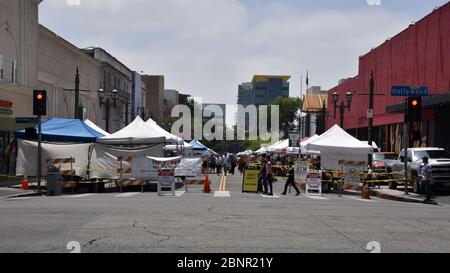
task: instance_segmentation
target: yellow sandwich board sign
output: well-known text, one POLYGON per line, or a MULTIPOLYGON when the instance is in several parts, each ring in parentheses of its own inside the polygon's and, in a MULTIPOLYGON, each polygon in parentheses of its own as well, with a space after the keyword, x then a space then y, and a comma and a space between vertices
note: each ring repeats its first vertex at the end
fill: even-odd
POLYGON ((258 191, 258 181, 259 171, 257 170, 246 169, 244 173, 244 177, 243 182, 242 192, 257 193, 258 191))

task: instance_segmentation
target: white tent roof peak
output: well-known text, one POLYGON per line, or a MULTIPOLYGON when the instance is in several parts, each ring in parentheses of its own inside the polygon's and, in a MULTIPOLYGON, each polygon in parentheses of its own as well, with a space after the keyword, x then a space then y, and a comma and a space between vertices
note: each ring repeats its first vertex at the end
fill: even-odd
POLYGON ((138 116, 134 121, 127 126, 121 130, 115 133, 98 139, 97 141, 101 143, 114 144, 134 144, 151 143, 155 143, 172 142, 159 132, 155 131, 148 127, 144 121, 138 116))
POLYGON ((161 127, 153 120, 151 118, 144 123, 148 126, 147 127, 165 137, 166 137, 167 140, 173 142, 180 144, 185 143, 186 146, 186 144, 182 138, 175 135, 165 130, 161 127))
POLYGON ((88 119, 87 118, 84 122, 90 127, 96 131, 99 132, 105 136, 110 135, 110 134, 102 129, 94 123, 88 119))
POLYGON ((349 134, 347 132, 337 125, 335 125, 322 135, 315 140, 307 144, 307 149, 311 150, 326 151, 341 151, 344 149, 352 150, 356 152, 367 152, 373 148, 366 144, 355 138, 349 134))

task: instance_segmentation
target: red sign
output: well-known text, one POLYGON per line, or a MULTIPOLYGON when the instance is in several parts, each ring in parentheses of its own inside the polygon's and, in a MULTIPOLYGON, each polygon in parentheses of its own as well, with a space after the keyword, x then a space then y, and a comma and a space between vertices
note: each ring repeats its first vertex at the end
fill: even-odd
POLYGON ((174 170, 170 169, 160 169, 158 172, 158 176, 167 177, 174 176, 174 170))
POLYGON ((0 107, 2 108, 11 109, 13 105, 13 102, 4 100, 0 100, 0 107))

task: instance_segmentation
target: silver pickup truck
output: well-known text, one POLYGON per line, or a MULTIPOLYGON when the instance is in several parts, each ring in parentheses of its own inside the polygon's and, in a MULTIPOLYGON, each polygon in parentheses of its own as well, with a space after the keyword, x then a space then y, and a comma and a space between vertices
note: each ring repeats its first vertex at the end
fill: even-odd
MULTIPOLYGON (((414 191, 416 193, 420 193, 419 177, 423 166, 423 157, 429 157, 429 163, 432 167, 432 172, 434 183, 433 187, 439 188, 450 187, 450 155, 448 151, 442 148, 410 148, 407 153, 408 169, 408 182, 413 185, 414 191)), ((392 164, 392 172, 397 173, 404 171, 404 149, 400 153, 398 162, 392 164)), ((395 183, 391 183, 390 185, 391 189, 396 187, 395 183)))

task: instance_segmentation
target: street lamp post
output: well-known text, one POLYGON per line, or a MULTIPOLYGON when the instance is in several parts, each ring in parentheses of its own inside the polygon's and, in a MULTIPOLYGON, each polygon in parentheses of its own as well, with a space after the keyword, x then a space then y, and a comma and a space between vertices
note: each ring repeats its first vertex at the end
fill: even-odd
POLYGON ((111 99, 113 102, 113 106, 115 109, 117 103, 118 91, 115 89, 110 92, 105 92, 104 89, 99 89, 98 92, 97 90, 100 104, 100 108, 102 108, 102 105, 105 104, 105 110, 106 122, 105 129, 108 133, 109 131, 110 119, 111 103, 111 99), (105 102, 102 101, 106 100, 105 101, 105 102))
POLYGON ((344 100, 342 100, 340 105, 339 106, 337 105, 339 98, 339 94, 336 92, 333 93, 334 111, 334 119, 336 119, 336 110, 339 109, 340 111, 340 125, 344 130, 344 115, 346 107, 350 112, 352 99, 353 97, 353 93, 349 91, 349 92, 346 93, 346 97, 347 105, 345 105, 344 100))
POLYGON ((325 102, 324 100, 323 105, 321 112, 322 123, 321 130, 321 134, 325 132, 326 128, 326 122, 327 108, 325 102))

